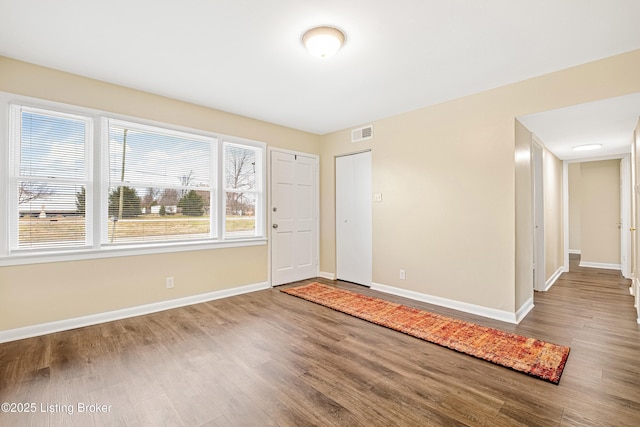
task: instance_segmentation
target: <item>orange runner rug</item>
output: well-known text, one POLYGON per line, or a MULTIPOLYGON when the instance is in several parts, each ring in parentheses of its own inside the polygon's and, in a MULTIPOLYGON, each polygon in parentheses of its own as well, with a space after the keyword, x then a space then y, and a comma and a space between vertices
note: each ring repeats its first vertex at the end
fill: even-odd
POLYGON ((485 360, 504 366, 553 383, 558 384, 569 354, 570 348, 507 332, 436 314, 315 282, 310 284, 281 290, 284 292, 385 327, 485 360))

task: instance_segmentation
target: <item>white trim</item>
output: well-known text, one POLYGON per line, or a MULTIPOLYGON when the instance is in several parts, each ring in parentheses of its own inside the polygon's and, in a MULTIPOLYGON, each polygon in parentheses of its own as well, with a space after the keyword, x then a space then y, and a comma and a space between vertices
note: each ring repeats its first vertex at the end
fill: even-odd
POLYGON ((334 206, 333 215, 334 220, 335 254, 334 252, 336 278, 371 287, 373 283, 373 210, 372 204, 373 198, 372 190, 373 186, 373 155, 372 148, 367 148, 360 151, 335 155, 333 161, 334 206), (367 197, 369 201, 365 207, 361 200, 357 203, 352 203, 353 194, 348 194, 341 190, 343 183, 340 178, 345 175, 348 182, 350 174, 361 174, 359 184, 350 190, 357 191, 361 194, 369 193, 367 197), (355 222, 360 225, 354 228, 350 227, 345 228, 337 226, 337 215, 347 213, 355 218, 355 222), (354 240, 360 239, 358 249, 355 253, 351 247, 344 248, 345 237, 345 229, 351 232, 351 238, 358 237, 354 240), (349 157, 353 160, 356 156, 365 161, 359 162, 360 166, 356 172, 355 168, 355 159, 350 165, 345 163, 349 157), (344 265, 352 265, 354 260, 359 257, 357 268, 345 269, 344 265), (342 266, 342 270, 338 278, 338 272, 342 266), (350 255, 344 258, 344 254, 350 255), (366 158, 362 159, 363 154, 366 158))
POLYGON ((576 254, 581 255, 581 249, 569 249, 568 252, 570 254, 576 254))
POLYGON ((281 152, 282 153, 296 155, 318 159, 318 161, 320 156, 318 154, 300 151, 281 148, 273 146, 269 146, 268 151, 269 153, 273 151, 281 152))
MULTIPOLYGON (((467 303, 448 299, 394 287, 372 282, 371 289, 382 292, 403 297, 410 299, 457 310, 463 312, 514 324, 518 324, 517 314, 506 311, 494 309, 482 306, 467 303)), ((523 317, 527 314, 523 312, 523 317)), ((523 309, 521 307, 520 313, 523 309)), ((531 308, 533 307, 531 302, 531 308)))
MULTIPOLYGON (((623 153, 621 154, 617 154, 604 156, 584 158, 568 159, 563 160, 563 205, 564 209, 563 214, 564 218, 564 222, 563 226, 564 230, 564 247, 566 250, 564 254, 565 264, 565 272, 569 271, 569 212, 569 201, 568 178, 568 165, 572 163, 583 163, 597 161, 623 159, 630 155, 627 153, 623 153)), ((614 269, 622 270, 621 264, 620 267, 614 269)), ((596 268, 607 268, 605 267, 593 267, 596 268)))
MULTIPOLYGON (((568 163, 565 159, 563 162, 563 178, 562 187, 563 201, 562 199, 563 207, 563 246, 564 272, 570 272, 570 259, 569 255, 572 251, 569 247, 570 240, 569 233, 569 168, 568 163)), ((579 252, 580 255, 582 250, 574 250, 579 252)))
POLYGON ((559 267, 556 271, 545 283, 545 287, 543 291, 545 292, 549 290, 555 283, 562 274, 564 271, 564 267, 559 267))
POLYGON ((532 156, 532 190, 533 248, 534 281, 533 286, 534 290, 540 291, 544 285, 544 276, 546 269, 545 219, 545 213, 544 166, 546 154, 546 149, 543 143, 539 140, 535 134, 532 134, 531 144, 532 156))
POLYGON ((257 239, 199 243, 195 242, 187 242, 154 246, 149 245, 142 247, 137 245, 113 247, 104 247, 98 250, 97 249, 69 251, 60 252, 34 253, 22 255, 16 255, 9 257, 0 257, 0 267, 8 266, 32 264, 109 258, 128 256, 148 255, 164 253, 170 253, 201 250, 205 250, 229 248, 253 246, 261 246, 267 244, 266 238, 257 239))
POLYGON ((621 159, 620 168, 620 247, 620 259, 622 274, 626 279, 630 279, 632 274, 631 269, 631 240, 630 223, 631 201, 631 178, 630 155, 626 155, 621 159))
POLYGON ((253 284, 170 300, 96 314, 75 318, 18 328, 4 331, 0 331, 0 343, 12 341, 44 335, 117 320, 134 317, 171 309, 205 302, 253 292, 268 289, 270 285, 266 282, 253 284))
POLYGON ((622 267, 621 264, 600 263, 594 262, 583 262, 581 261, 579 265, 580 267, 593 268, 603 269, 616 270, 621 270, 622 267))
POLYGON ((327 272, 319 271, 318 276, 318 277, 330 280, 336 280, 336 278, 335 274, 327 272))
POLYGON ((533 298, 529 298, 520 308, 516 313, 515 318, 515 323, 519 324, 534 307, 534 303, 533 298))
POLYGON ((624 158, 625 156, 629 155, 630 151, 624 153, 614 154, 602 156, 583 158, 565 159, 564 162, 571 163, 583 163, 597 161, 615 160, 624 158))

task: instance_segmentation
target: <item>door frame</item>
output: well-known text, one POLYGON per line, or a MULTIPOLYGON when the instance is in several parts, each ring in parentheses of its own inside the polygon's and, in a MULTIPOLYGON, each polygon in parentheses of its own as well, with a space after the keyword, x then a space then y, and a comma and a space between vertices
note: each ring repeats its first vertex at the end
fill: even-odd
POLYGON ((533 289, 536 291, 544 291, 546 286, 545 244, 544 231, 545 220, 544 216, 545 212, 544 203, 544 148, 533 136, 531 144, 532 178, 532 211, 533 255, 533 266, 534 270, 533 283, 533 289))
MULTIPOLYGON (((574 163, 583 163, 595 161, 617 160, 621 160, 620 169, 627 175, 621 181, 620 195, 622 204, 623 197, 630 200, 633 189, 631 186, 631 155, 630 153, 607 156, 602 156, 568 160, 563 160, 563 202, 564 210, 563 214, 564 242, 564 271, 569 272, 569 199, 568 176, 569 164, 574 163)), ((622 248, 622 235, 631 229, 631 209, 629 200, 628 209, 621 210, 620 214, 621 218, 621 253, 620 255, 621 273, 625 271, 622 262, 624 249, 626 256, 626 260, 631 269, 631 258, 632 254, 631 241, 631 236, 627 235, 627 243, 625 249, 622 248)))
POLYGON ((631 241, 632 235, 631 224, 631 174, 630 153, 621 158, 620 171, 620 226, 621 234, 620 238, 621 246, 621 269, 623 277, 630 279, 632 278, 631 258, 632 258, 631 241))
POLYGON ((273 222, 272 217, 272 174, 271 165, 273 152, 296 155, 312 158, 316 160, 317 166, 314 179, 315 179, 314 197, 315 201, 315 219, 314 223, 315 229, 316 253, 316 278, 319 274, 320 238, 319 228, 320 224, 319 212, 320 208, 320 156, 316 154, 274 147, 268 147, 267 164, 268 187, 267 192, 267 201, 266 205, 267 213, 267 250, 268 254, 267 265, 267 272, 268 278, 267 280, 269 287, 273 287, 272 274, 272 252, 273 248, 272 241, 272 226, 273 222))
POLYGON ((631 239, 631 273, 632 283, 630 289, 630 293, 634 298, 634 305, 636 309, 637 323, 640 324, 640 287, 638 273, 638 263, 640 255, 638 252, 638 214, 640 213, 637 204, 639 200, 638 196, 640 189, 638 186, 638 150, 640 147, 640 118, 634 131, 630 157, 631 189, 631 208, 630 213, 631 217, 630 221, 631 239))
MULTIPOLYGON (((338 252, 337 245, 338 247, 337 206, 337 193, 336 188, 338 183, 336 175, 337 171, 337 159, 340 158, 357 155, 365 153, 371 153, 370 164, 371 175, 370 178, 370 182, 373 190, 373 150, 370 148, 366 148, 361 150, 335 155, 333 159, 334 179, 334 225, 335 223, 334 232, 334 238, 335 246, 334 255, 335 275, 334 273, 335 280, 339 280, 338 267, 338 252)), ((371 279, 368 284, 362 284, 362 286, 371 287, 373 283, 373 206, 370 206, 371 212, 371 230, 370 230, 372 242, 371 247, 371 268, 370 275, 371 279)), ((370 197, 374 197, 372 193, 370 197)))

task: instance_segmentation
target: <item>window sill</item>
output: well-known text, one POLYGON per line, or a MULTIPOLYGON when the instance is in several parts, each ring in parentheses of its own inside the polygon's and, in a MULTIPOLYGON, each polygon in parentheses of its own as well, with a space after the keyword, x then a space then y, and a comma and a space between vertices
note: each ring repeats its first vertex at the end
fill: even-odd
POLYGON ((192 251, 221 249, 230 248, 267 245, 267 238, 257 238, 255 239, 245 239, 232 241, 216 242, 161 244, 157 245, 135 245, 104 247, 100 249, 85 249, 10 255, 5 257, 0 257, 0 267, 22 265, 46 263, 122 257, 192 251))

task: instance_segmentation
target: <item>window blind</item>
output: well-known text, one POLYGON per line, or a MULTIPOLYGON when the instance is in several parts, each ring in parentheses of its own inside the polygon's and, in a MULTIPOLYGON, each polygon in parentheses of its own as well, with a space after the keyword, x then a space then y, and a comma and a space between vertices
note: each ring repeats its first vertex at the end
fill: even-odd
POLYGON ((216 140, 123 121, 108 120, 109 161, 107 209, 103 214, 107 232, 103 237, 104 243, 131 243, 153 241, 171 241, 216 238, 216 210, 211 206, 215 198, 215 180, 213 164, 216 140))
POLYGON ((87 154, 88 142, 91 136, 91 124, 89 118, 15 106, 12 111, 12 119, 17 141, 12 146, 18 151, 14 157, 17 163, 16 173, 12 178, 13 195, 18 214, 14 217, 17 225, 12 231, 12 247, 17 249, 85 246, 87 242, 85 201, 88 179, 87 154))

